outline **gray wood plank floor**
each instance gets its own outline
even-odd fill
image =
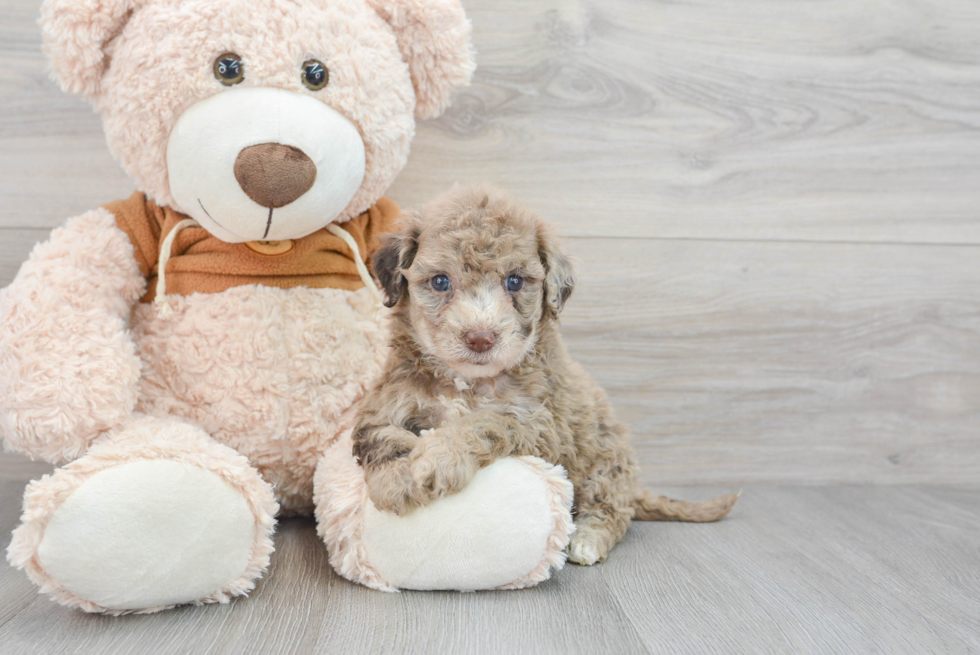
[[[747,489],[731,518],[714,525],[635,523],[607,562],[591,569],[570,565],[540,587],[517,592],[385,594],[349,583],[332,573],[310,520],[292,519],[281,523],[270,571],[251,596],[224,606],[189,607],[155,615],[112,618],[69,611],[40,596],[22,573],[0,567],[0,651],[7,653],[263,653],[657,653],[980,653],[980,491],[931,487],[754,487]],[[15,524],[20,483],[3,481],[0,485],[0,530],[7,533]],[[689,489],[670,489],[678,494],[695,495]]]

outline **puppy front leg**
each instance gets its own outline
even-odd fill
[[[468,484],[479,469],[502,457],[533,454],[536,432],[532,424],[526,425],[509,416],[487,411],[474,413],[423,434],[409,456],[411,476],[423,501],[427,504],[445,495],[459,492]]]

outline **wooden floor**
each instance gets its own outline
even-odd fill
[[[331,571],[311,520],[286,520],[279,529],[271,570],[251,596],[226,606],[186,607],[162,614],[113,618],[70,611],[39,595],[22,573],[0,567],[0,653],[151,653],[181,653],[291,655],[295,653],[694,653],[980,653],[980,491],[933,487],[751,487],[746,490],[733,517],[715,525],[635,524],[607,562],[589,569],[570,565],[542,586],[518,592],[440,593],[418,592],[387,594],[351,584]],[[20,482],[1,482],[0,529],[7,532],[15,525]]]
[[[0,565],[0,654],[31,652],[646,652],[980,652],[980,102],[980,3],[973,0],[737,0],[463,0],[474,23],[479,72],[445,117],[421,124],[408,167],[389,193],[404,207],[422,203],[456,180],[495,182],[517,193],[567,235],[581,278],[562,321],[570,349],[608,390],[621,418],[631,423],[646,483],[690,496],[745,486],[747,492],[729,520],[712,526],[637,524],[607,564],[590,570],[571,567],[537,590],[495,594],[382,594],[350,585],[331,573],[309,523],[287,521],[280,530],[273,570],[252,597],[227,607],[189,608],[161,615],[112,619],[67,612],[38,596],[22,574]],[[46,79],[36,23],[39,0],[0,0],[0,288],[10,281],[34,244],[70,216],[131,193],[132,185],[106,150],[98,116]],[[0,454],[0,533],[13,529],[23,483],[50,467]]]

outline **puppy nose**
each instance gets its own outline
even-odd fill
[[[470,331],[465,335],[465,339],[470,349],[478,353],[482,353],[491,349],[495,342],[495,335],[489,331]]]
[[[303,151],[295,147],[274,143],[267,143],[247,147],[239,153],[234,166],[234,174],[240,186],[247,196],[263,207],[274,209],[288,205],[306,193],[315,183],[317,172],[316,165]]]

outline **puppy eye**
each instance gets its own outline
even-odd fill
[[[329,72],[322,62],[315,60],[308,60],[303,65],[302,79],[305,86],[310,89],[316,91],[320,90],[327,86],[329,79]]]
[[[434,290],[439,292],[443,292],[447,291],[450,287],[450,281],[448,277],[444,275],[437,275],[431,279],[430,284]]]
[[[522,277],[515,275],[510,275],[506,280],[506,289],[511,292],[516,292],[521,290],[524,284],[524,280]]]
[[[214,63],[213,69],[216,79],[226,86],[232,86],[238,84],[244,80],[244,66],[242,60],[237,54],[231,53],[227,53],[218,57]]]

